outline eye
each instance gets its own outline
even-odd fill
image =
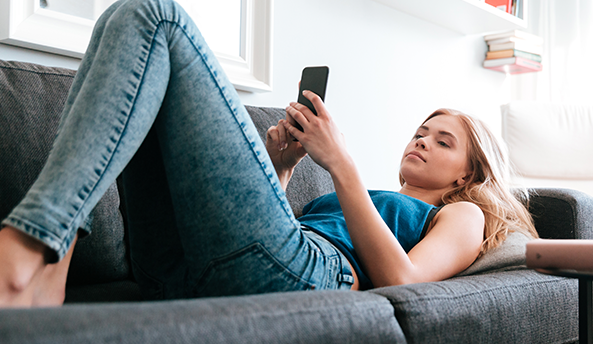
[[[443,141],[439,141],[438,144],[444,147],[450,148],[449,147],[449,145]]]
[[[421,134],[416,134],[414,137],[415,140],[417,140],[423,137]]]

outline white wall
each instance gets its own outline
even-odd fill
[[[438,107],[451,107],[474,115],[486,121],[497,134],[500,130],[500,105],[509,100],[509,85],[504,74],[481,68],[486,48],[481,35],[464,36],[369,0],[302,0],[296,1],[276,0],[274,18],[274,91],[269,93],[239,93],[246,105],[285,107],[291,101],[296,100],[301,69],[308,65],[329,65],[330,77],[326,99],[327,106],[347,138],[348,146],[358,165],[368,188],[398,190],[397,172],[404,147],[422,120]],[[0,59],[12,59],[75,68],[76,60],[0,45]]]
[[[500,105],[507,102],[509,85],[505,75],[481,67],[487,47],[481,35],[464,36],[369,0],[301,0],[299,1],[275,1],[274,78],[274,92],[266,94],[242,94],[245,104],[284,107],[298,96],[297,84],[302,67],[309,65],[329,65],[330,77],[325,103],[347,138],[348,146],[358,165],[368,188],[400,190],[397,173],[403,149],[422,120],[438,107],[451,107],[473,114],[487,122],[498,133],[500,129]]]

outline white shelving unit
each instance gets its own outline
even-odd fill
[[[375,1],[422,19],[464,34],[481,34],[489,32],[519,29],[525,29],[527,26],[527,12],[528,0],[522,0],[522,18],[516,17],[485,3],[479,0],[375,0]]]

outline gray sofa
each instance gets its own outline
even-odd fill
[[[523,264],[524,241],[514,239],[479,260],[463,274],[445,281],[383,288],[363,292],[345,291],[291,292],[248,296],[150,302],[143,302],[131,272],[126,246],[125,211],[121,206],[117,183],[114,183],[90,216],[93,234],[80,240],[76,247],[68,278],[66,304],[61,308],[0,310],[0,343],[81,343],[85,342],[176,343],[443,343],[569,343],[578,341],[578,285],[576,280],[547,276],[525,268]],[[47,156],[56,131],[61,111],[75,72],[67,69],[45,67],[28,63],[0,61],[0,218],[4,218],[36,178]],[[592,238],[593,200],[585,194],[570,190],[539,189],[533,191],[530,208],[541,236],[548,238]],[[333,190],[329,175],[308,159],[301,164],[286,192],[296,215],[300,214],[301,207],[314,198]],[[282,109],[247,107],[262,136],[267,128],[284,115]]]

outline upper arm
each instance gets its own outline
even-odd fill
[[[433,226],[423,239],[408,253],[410,260],[414,266],[415,273],[413,282],[423,282],[444,280],[453,276],[464,270],[472,264],[479,254],[484,235],[484,214],[477,205],[467,202],[459,202],[445,206],[435,217]]]

